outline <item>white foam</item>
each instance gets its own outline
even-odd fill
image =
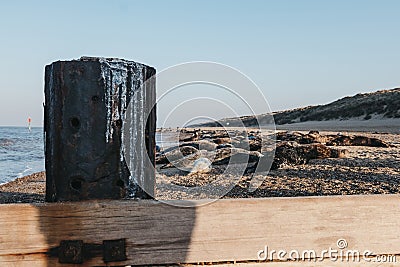
[[[25,176],[27,173],[28,172],[32,170],[34,168],[31,168],[31,167],[27,165],[23,171],[17,174],[17,178],[21,178]]]

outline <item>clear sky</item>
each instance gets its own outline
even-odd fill
[[[83,55],[126,58],[153,66],[158,70],[183,62],[199,60],[219,62],[237,68],[254,80],[267,97],[273,111],[315,104],[323,104],[344,96],[386,88],[398,87],[400,83],[399,69],[400,55],[400,1],[343,0],[327,1],[292,0],[260,1],[219,0],[85,1],[23,1],[13,0],[0,2],[0,125],[26,125],[26,118],[31,115],[34,125],[40,126],[42,122],[43,82],[44,66],[56,60],[78,58]]]

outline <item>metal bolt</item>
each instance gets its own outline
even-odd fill
[[[124,239],[119,239],[117,240],[104,240],[103,243],[103,258],[104,262],[110,262],[123,261],[127,260],[126,251],[126,240]]]
[[[83,263],[83,244],[84,244],[82,240],[63,240],[60,242],[59,253],[58,251],[59,263],[79,264]]]

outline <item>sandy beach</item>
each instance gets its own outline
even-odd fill
[[[184,199],[217,198],[221,196],[225,198],[276,197],[317,196],[363,194],[395,194],[400,193],[400,134],[389,131],[383,131],[383,133],[342,131],[342,134],[351,135],[361,135],[372,138],[377,138],[389,144],[390,147],[355,146],[337,147],[337,149],[347,149],[347,154],[345,158],[335,158],[313,159],[306,164],[292,165],[286,165],[276,170],[272,170],[267,173],[253,174],[245,174],[239,179],[232,173],[227,172],[223,166],[215,166],[210,173],[189,175],[175,170],[166,171],[159,168],[156,177],[156,199]],[[45,184],[45,173],[41,172],[17,179],[9,183],[0,185],[0,203],[40,202],[44,202]],[[251,181],[259,181],[260,185],[255,191],[250,190]],[[323,131],[321,135],[337,134],[337,131]],[[243,168],[239,163],[237,168]],[[231,182],[235,179],[235,185]]]
[[[0,203],[23,203],[40,202],[44,202],[45,194],[45,172],[39,172],[24,177],[15,179],[15,180],[5,184],[0,185]]]
[[[249,175],[244,175],[233,189],[223,197],[228,198],[251,197],[284,197],[307,196],[342,195],[357,194],[387,194],[400,193],[400,142],[400,134],[383,134],[361,133],[365,136],[382,139],[393,146],[389,148],[381,148],[362,146],[355,146],[337,147],[349,150],[346,158],[313,159],[307,164],[284,167],[276,170],[271,170],[267,175],[259,175],[253,178]],[[157,198],[180,199],[200,198],[217,196],[220,192],[218,186],[223,189],[226,183],[222,182],[214,186],[215,193],[207,191],[208,195],[196,195],[193,186],[201,186],[207,182],[206,175],[191,176],[158,174],[157,179]],[[255,179],[263,181],[261,185],[252,193],[249,189],[249,179]],[[188,188],[180,187],[171,189],[171,183],[181,185],[192,185]],[[356,132],[343,132],[343,134],[354,135],[361,134]],[[337,132],[323,132],[323,134],[334,134]]]

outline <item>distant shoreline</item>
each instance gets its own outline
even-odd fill
[[[275,125],[276,131],[307,131],[314,130],[330,132],[358,132],[375,133],[373,132],[383,133],[400,134],[400,119],[378,119],[362,120],[358,119],[340,120],[316,121],[312,121],[302,122],[287,124]],[[223,129],[223,127],[218,127],[208,126],[204,127],[200,126],[191,128],[212,129]],[[255,126],[243,126],[247,129],[259,129]],[[231,126],[233,127],[225,127],[231,129],[242,129],[243,127]],[[272,126],[270,124],[267,128],[259,127],[262,129],[267,129],[272,130]],[[174,130],[173,128],[170,129]]]
[[[359,132],[374,132],[400,134],[400,119],[382,119],[360,120],[354,120],[340,120],[318,121],[311,121],[288,124],[276,125],[276,130],[308,130],[331,131],[336,131]]]

